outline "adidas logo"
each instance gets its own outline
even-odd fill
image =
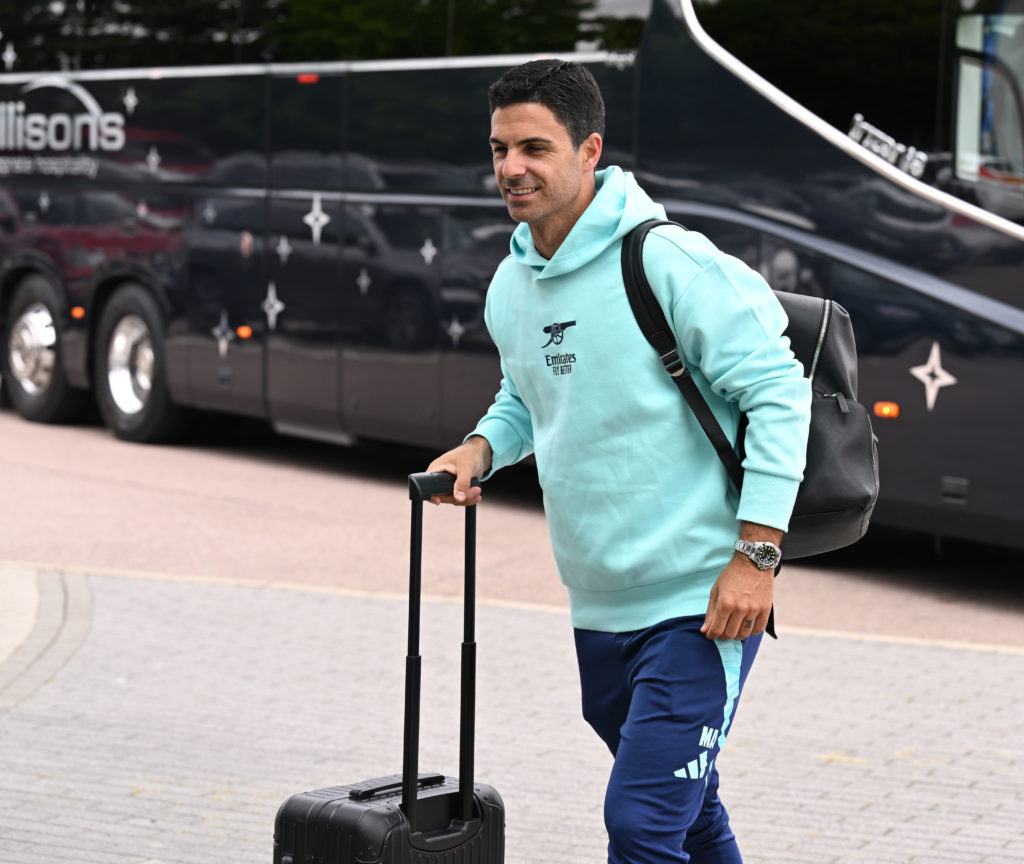
[[[698,757],[690,761],[683,767],[673,772],[674,776],[684,779],[697,780],[705,778],[708,772],[714,766],[714,760],[708,758],[708,753],[716,746],[721,731],[704,726],[702,730],[699,746],[705,748],[699,753]]]

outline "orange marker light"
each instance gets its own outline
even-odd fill
[[[253,333],[252,327],[246,325],[242,325],[237,327],[236,332],[240,339],[249,339],[252,337]]]
[[[86,311],[84,307],[80,306],[76,306],[71,308],[70,313],[72,318],[76,320],[82,320],[86,315]]]
[[[314,84],[319,82],[319,75],[314,73],[304,73],[298,75],[297,78],[298,83],[303,84]]]
[[[899,417],[900,413],[900,407],[898,403],[893,402],[879,401],[874,404],[874,412],[875,416],[886,419],[895,419]]]

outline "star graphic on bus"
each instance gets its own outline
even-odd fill
[[[287,307],[279,298],[276,289],[276,284],[272,281],[269,283],[266,297],[262,304],[262,308],[267,316],[268,322],[268,326],[271,331],[276,330],[277,317]]]
[[[428,237],[419,251],[428,267],[437,255],[439,250],[437,248],[434,244],[431,238]]]
[[[457,317],[453,317],[451,322],[445,332],[451,340],[453,347],[458,347],[462,336],[466,333],[466,329],[461,323]]]
[[[282,266],[287,265],[289,257],[293,251],[286,235],[281,235],[278,243],[275,249],[279,257]]]
[[[138,98],[133,87],[129,87],[124,96],[122,101],[128,114],[132,115],[139,102]]]
[[[957,384],[957,379],[943,368],[941,360],[941,350],[938,341],[933,341],[928,360],[925,364],[912,367],[909,373],[924,384],[926,392],[926,405],[929,412],[933,410],[936,403],[939,390],[944,387]]]
[[[218,343],[218,352],[221,359],[226,358],[228,351],[229,343],[235,339],[235,334],[229,324],[227,311],[222,311],[219,324],[210,331]]]
[[[373,281],[365,267],[361,269],[361,270],[355,283],[360,290],[360,294],[365,297],[373,283]]]
[[[331,217],[322,210],[321,197],[320,193],[315,193],[313,197],[313,202],[310,212],[303,216],[303,221],[310,227],[312,234],[312,241],[315,246],[320,244],[322,229],[331,221]]]

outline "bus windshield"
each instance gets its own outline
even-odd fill
[[[956,171],[959,178],[1019,189],[1024,185],[1024,107],[1021,102],[1024,79],[1024,15],[1020,14],[964,15],[957,22],[956,41],[958,52],[958,82],[956,128]]]

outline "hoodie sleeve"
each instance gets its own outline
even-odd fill
[[[467,438],[477,435],[486,438],[493,452],[491,468],[480,480],[486,480],[496,471],[505,466],[516,463],[533,452],[533,430],[531,417],[503,363],[500,388],[490,408]]]
[[[685,237],[686,251],[673,240],[652,233],[651,256],[645,246],[644,260],[652,286],[668,287],[668,295],[659,297],[665,309],[672,308],[673,326],[685,361],[692,371],[700,370],[694,381],[747,414],[748,425],[745,437],[744,480],[737,516],[741,520],[786,530],[803,472],[810,415],[811,387],[784,334],[788,321],[781,306],[763,278],[740,261],[717,250],[698,233]],[[673,266],[668,260],[682,255],[687,266]],[[667,244],[677,247],[675,255]]]

